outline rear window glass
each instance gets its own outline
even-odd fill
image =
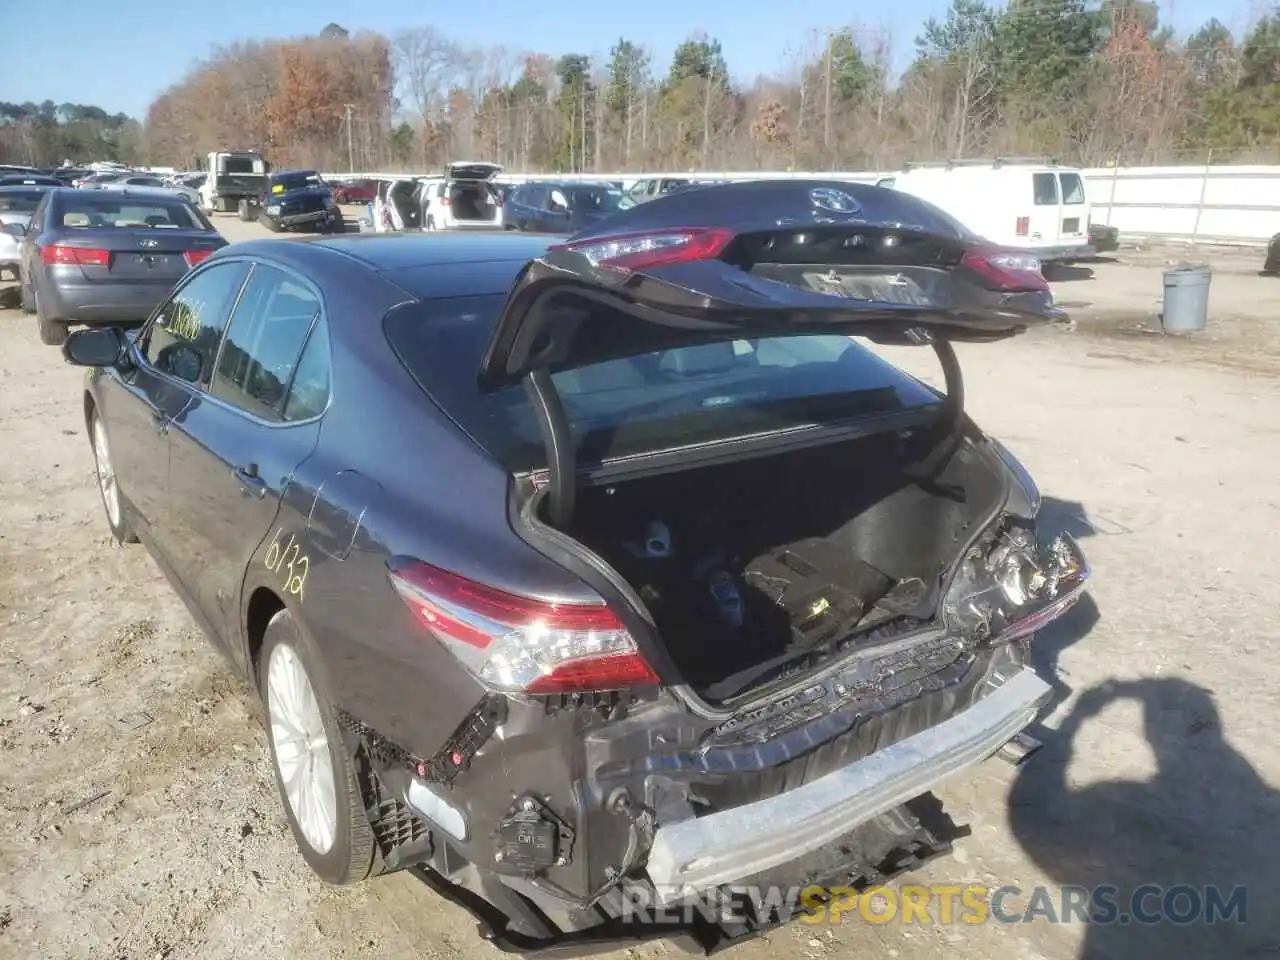
[[[41,190],[6,190],[0,192],[0,211],[27,213],[32,213],[45,193]]]
[[[199,212],[183,201],[162,199],[138,199],[116,200],[106,197],[96,197],[86,192],[85,196],[77,195],[61,199],[55,219],[62,227],[94,229],[109,228],[137,228],[213,230],[211,226]]]
[[[1071,205],[1083,204],[1087,200],[1084,186],[1081,176],[1074,173],[1062,173],[1060,177],[1063,204]]]
[[[1034,201],[1035,205],[1057,205],[1059,201],[1058,196],[1058,180],[1057,175],[1050,173],[1037,173],[1033,175]]]
[[[238,157],[222,157],[220,161],[220,169],[227,174],[251,174],[264,172],[264,165],[261,159]]]
[[[665,350],[554,373],[553,379],[571,421],[580,460],[591,462],[680,443],[693,443],[938,403],[938,395],[844,335],[815,335],[736,340]],[[417,302],[389,313],[384,329],[393,348],[415,379],[470,436],[511,469],[530,469],[546,464],[535,416],[523,389],[519,385],[485,393],[478,388],[477,373],[505,296],[491,295]]]

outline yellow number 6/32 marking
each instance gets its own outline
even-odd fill
[[[292,534],[282,546],[284,531],[281,527],[276,533],[264,556],[264,565],[270,571],[280,576],[282,586],[287,593],[302,598],[309,572],[309,557],[301,551],[301,547]]]

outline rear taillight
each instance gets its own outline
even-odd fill
[[[974,246],[964,253],[959,266],[969,268],[980,277],[986,286],[1004,292],[1048,292],[1050,288],[1042,273],[1040,260],[1034,256]]]
[[[110,252],[103,249],[77,247],[58,245],[51,245],[40,248],[44,265],[66,264],[70,265],[93,266],[110,266]]]
[[[184,252],[183,256],[189,267],[194,267],[209,258],[213,252],[212,250],[191,250]]]
[[[1029,236],[1029,232],[1030,218],[1026,216],[1016,218],[1016,235],[1022,237]]]
[[[658,678],[639,652],[631,635],[605,604],[558,604],[512,594],[418,561],[398,561],[391,564],[390,582],[416,619],[442,643],[482,684],[497,690],[535,694],[557,694],[612,690],[659,683]]]
[[[554,246],[552,250],[576,252],[586,257],[593,265],[610,267],[623,270],[636,270],[680,263],[715,259],[721,255],[735,236],[731,230],[698,228],[677,229],[659,232],[616,236],[598,241],[589,240]]]
[[[451,205],[451,199],[447,197],[441,197],[438,201],[441,205],[447,207]]]

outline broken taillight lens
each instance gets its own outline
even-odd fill
[[[657,676],[639,652],[629,632],[605,604],[558,604],[516,595],[415,560],[393,562],[390,571],[390,582],[419,623],[434,635],[483,684],[497,690],[535,694],[556,694],[612,690],[659,683]]]
[[[1046,545],[1039,545],[1028,528],[1011,526],[995,536],[988,549],[977,548],[962,562],[945,605],[951,621],[965,632],[993,643],[1006,643],[1032,634],[1067,612],[1082,596],[1091,572],[1087,561],[1073,538],[1064,533]]]
[[[973,247],[966,251],[960,260],[960,265],[976,273],[986,287],[1002,292],[1048,292],[1050,288],[1042,273],[1040,259],[1031,255],[983,247]]]
[[[584,255],[593,265],[633,271],[678,263],[717,259],[735,236],[731,230],[704,228],[674,228],[661,231],[620,235],[553,246],[551,251],[571,251]]]

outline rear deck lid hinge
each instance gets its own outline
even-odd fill
[[[561,398],[546,367],[531,369],[523,378],[524,388],[534,409],[547,457],[548,479],[548,511],[551,524],[558,529],[565,529],[573,519],[576,491],[576,468],[570,423]]]

